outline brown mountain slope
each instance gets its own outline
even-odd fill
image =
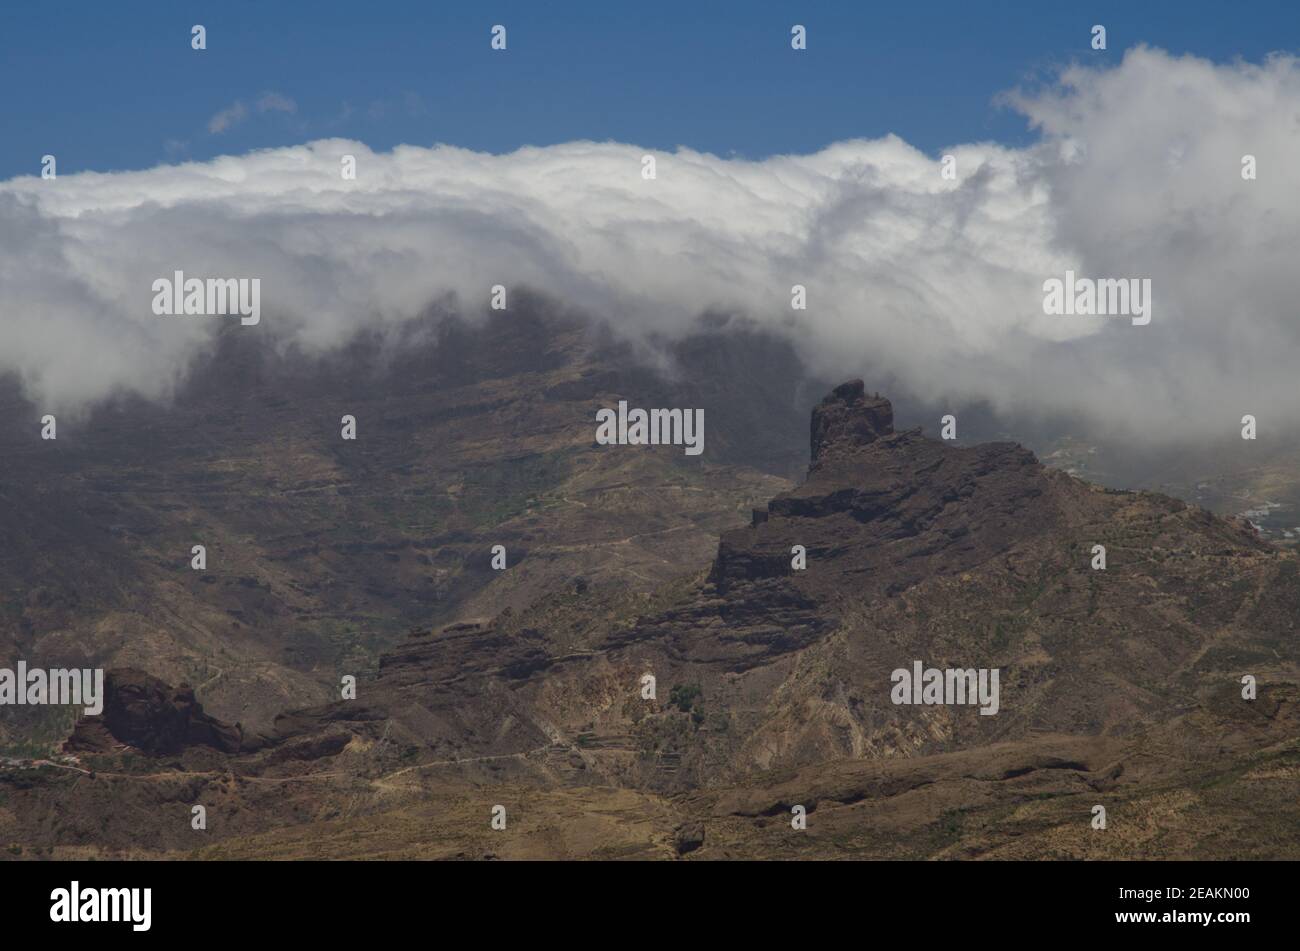
[[[755,512],[751,527],[724,532],[711,568],[647,594],[570,584],[492,621],[423,634],[388,652],[357,698],[282,715],[271,730],[247,732],[237,756],[198,745],[166,759],[121,752],[83,761],[99,770],[92,783],[65,766],[8,775],[0,837],[63,850],[87,847],[221,856],[298,855],[822,857],[1298,856],[1297,654],[1294,629],[1300,597],[1296,555],[1263,545],[1250,530],[1162,496],[1105,491],[1039,465],[1029,453],[1009,443],[959,448],[893,429],[890,405],[855,383],[839,387],[813,412],[813,461],[806,482]],[[890,673],[917,661],[934,667],[998,668],[1002,678],[998,713],[983,717],[975,706],[911,706],[892,703]],[[182,820],[192,802],[212,803],[209,830],[195,837]],[[516,818],[502,833],[487,825],[495,803]],[[122,796],[139,804],[130,823],[110,809]],[[1108,807],[1108,830],[1091,829],[1093,806]],[[1242,699],[1240,679],[1258,678],[1259,699]],[[808,830],[791,829],[790,809],[808,810]],[[1091,567],[1095,543],[1106,546],[1106,570]],[[792,547],[807,549],[807,568],[792,567]],[[656,698],[643,697],[643,675],[656,677]],[[56,804],[58,823],[33,821]]]
[[[859,384],[839,389],[814,415],[815,435],[828,414],[845,413],[859,423],[822,444],[805,483],[756,514],[752,528],[724,533],[712,570],[700,584],[678,591],[664,608],[615,626],[593,609],[580,652],[559,652],[547,636],[559,620],[524,616],[471,635],[457,632],[413,646],[386,661],[375,693],[396,689],[404,703],[472,708],[471,695],[504,689],[513,718],[487,744],[447,737],[458,752],[520,752],[550,737],[581,745],[586,766],[607,781],[669,791],[735,781],[754,772],[844,757],[910,756],[975,747],[1037,733],[1125,735],[1181,715],[1247,673],[1276,681],[1297,679],[1293,626],[1298,596],[1296,558],[1259,542],[1248,530],[1162,496],[1104,491],[1038,465],[1030,454],[1010,444],[957,449],[912,433],[892,433],[886,402],[866,400]],[[919,661],[935,667],[999,668],[1002,706],[994,717],[971,708],[896,706],[890,699],[890,673]],[[639,699],[642,674],[653,673],[661,690],[655,703]],[[1093,544],[1107,546],[1107,570],[1091,569]],[[795,545],[807,548],[807,569],[791,568]]]
[[[585,321],[525,301],[510,312],[471,322],[433,315],[407,328],[401,340],[359,338],[344,352],[315,357],[268,344],[262,337],[230,332],[166,407],[124,399],[82,418],[60,418],[57,441],[39,439],[42,410],[24,401],[10,380],[0,388],[0,664],[131,666],[174,683],[189,682],[215,715],[263,728],[279,710],[336,697],[340,675],[371,675],[381,654],[409,632],[528,604],[557,583],[582,576],[590,587],[649,591],[684,569],[707,565],[718,529],[741,523],[750,505],[787,485],[777,450],[802,423],[792,395],[803,383],[790,349],[760,337],[703,331],[669,353],[672,380]],[[612,453],[593,449],[594,411],[621,398],[657,405],[700,405],[709,414],[705,456],[687,458],[679,448]],[[66,720],[45,726],[0,710],[0,746],[55,740]],[[491,547],[506,546],[510,571],[491,570]],[[358,439],[343,441],[340,422],[345,414],[357,417]],[[191,548],[207,547],[207,570],[190,570]]]

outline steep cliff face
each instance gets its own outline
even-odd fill
[[[893,433],[893,409],[890,401],[876,394],[866,397],[864,381],[855,380],[839,385],[813,409],[811,432],[811,466],[814,470],[824,463],[842,455],[850,454],[882,437]]]

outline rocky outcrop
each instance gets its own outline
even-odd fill
[[[238,752],[241,744],[241,729],[205,714],[191,687],[184,685],[174,688],[155,677],[135,669],[123,668],[106,672],[104,709],[100,715],[80,719],[64,748],[70,752],[106,752],[122,744],[153,755],[176,755],[189,747],[206,746],[228,754]]]
[[[917,430],[896,434],[889,400],[867,395],[861,380],[841,384],[813,410],[811,425],[812,460],[804,485],[769,502],[766,510],[755,510],[752,526],[723,534],[709,580],[724,595],[738,583],[797,576],[792,564],[795,546],[800,546],[816,569],[804,575],[803,594],[830,593],[834,586],[858,595],[895,593],[928,577],[964,570],[1005,550],[1016,540],[1061,524],[1061,516],[1049,496],[1053,478],[1027,449],[1007,442],[960,448],[923,437]]]
[[[811,465],[814,470],[830,458],[851,453],[857,449],[893,432],[893,411],[891,402],[877,394],[867,397],[863,380],[853,380],[839,385],[813,410],[811,432]]]

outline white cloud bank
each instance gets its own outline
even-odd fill
[[[831,376],[886,373],[919,399],[983,399],[1011,413],[1068,413],[1154,441],[1232,431],[1246,412],[1274,431],[1300,425],[1300,65],[1294,57],[1224,66],[1138,47],[1111,70],[1068,69],[1055,86],[1009,98],[1042,135],[1031,148],[955,145],[958,181],[942,180],[939,162],[895,138],[841,142],[814,154],[745,161],[692,152],[656,153],[658,179],[643,181],[638,146],[580,142],[495,156],[442,146],[375,153],[359,142],[333,140],[136,172],[0,182],[0,370],[16,371],[41,409],[79,408],[119,388],[164,398],[208,345],[218,319],[161,317],[151,313],[152,281],[182,269],[188,276],[261,277],[263,324],[237,332],[282,335],[316,349],[340,345],[359,327],[400,323],[450,290],[468,311],[485,308],[491,285],[530,286],[607,319],[627,334],[681,334],[707,308],[740,311],[792,337],[816,368]],[[1134,328],[1128,320],[1043,315],[1042,283],[1070,268],[1083,277],[1151,277],[1154,301],[1151,325]],[[808,310],[790,311],[790,286],[808,287]],[[1244,154],[1257,156],[1258,181],[1241,179]],[[343,154],[356,155],[356,181],[339,176]]]

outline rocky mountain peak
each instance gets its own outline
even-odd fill
[[[882,437],[893,433],[893,409],[889,400],[877,394],[867,396],[863,380],[857,379],[839,385],[813,409],[811,424],[811,463],[814,468],[830,457],[871,443]]]

